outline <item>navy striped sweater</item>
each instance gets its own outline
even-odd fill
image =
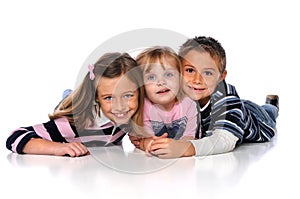
[[[118,144],[129,130],[128,125],[123,125],[119,127],[114,126],[112,122],[108,122],[100,127],[95,127],[79,132],[77,131],[75,126],[70,124],[70,123],[66,117],[62,117],[57,119],[48,121],[48,122],[27,127],[22,127],[17,129],[11,133],[6,142],[7,149],[20,154],[24,154],[23,149],[27,142],[32,138],[40,138],[55,142],[67,143],[70,142],[80,142],[88,146],[102,146],[110,144]]]
[[[244,142],[265,142],[270,140],[275,134],[276,130],[267,124],[264,120],[266,117],[266,113],[257,105],[253,103],[246,103],[250,101],[240,99],[236,90],[234,86],[228,84],[223,80],[217,87],[215,91],[211,96],[210,102],[206,107],[201,110],[201,125],[202,137],[206,137],[212,135],[213,130],[220,129],[226,130],[234,134],[238,139],[236,146]]]

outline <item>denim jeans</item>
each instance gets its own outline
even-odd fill
[[[276,106],[269,104],[265,104],[261,106],[253,102],[247,100],[243,100],[245,107],[259,120],[267,124],[273,128],[275,128],[276,124],[276,119],[278,116],[278,111],[279,111]]]
[[[67,89],[63,92],[62,99],[55,108],[54,110],[56,110],[61,103],[72,91],[71,89]]]

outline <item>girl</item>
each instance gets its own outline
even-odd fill
[[[55,155],[59,156],[68,155],[72,157],[85,155],[89,153],[86,146],[102,145],[106,145],[111,143],[116,144],[120,142],[125,134],[139,126],[142,126],[143,100],[144,92],[141,71],[136,62],[128,53],[107,53],[102,56],[94,65],[90,65],[88,73],[79,87],[62,101],[52,115],[49,115],[50,121],[32,126],[20,128],[14,131],[7,139],[6,146],[11,151],[21,154],[36,154]]]
[[[181,63],[176,53],[170,47],[152,47],[145,50],[138,55],[136,59],[138,64],[142,68],[145,87],[146,97],[144,101],[144,129],[149,136],[160,136],[166,133],[168,138],[185,140],[194,139],[197,131],[197,110],[196,103],[189,98],[184,96],[181,90],[180,78],[181,70]],[[131,136],[130,138],[133,144],[140,149],[145,150],[146,146],[151,142],[152,138],[145,139],[141,139]],[[196,137],[200,137],[198,133]]]

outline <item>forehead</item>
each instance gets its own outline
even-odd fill
[[[167,70],[172,69],[179,70],[179,62],[178,64],[176,60],[171,58],[172,57],[166,57],[162,59],[160,59],[148,60],[148,63],[145,63],[144,67],[143,65],[143,69],[144,73],[147,72],[158,70]]]
[[[121,75],[121,76],[113,78],[101,77],[98,84],[97,90],[99,95],[106,94],[110,94],[114,93],[116,94],[131,91],[133,91],[137,89],[137,84],[132,81],[125,75]]]
[[[210,55],[208,52],[200,52],[193,50],[191,50],[184,56],[182,60],[183,66],[188,65],[194,66],[195,67],[199,69],[208,68],[216,69],[219,70],[219,68],[216,62]]]

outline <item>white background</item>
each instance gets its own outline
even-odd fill
[[[297,120],[299,109],[297,101],[299,80],[299,54],[300,36],[299,23],[300,15],[297,1],[288,0],[282,1],[264,1],[260,0],[244,1],[229,0],[225,1],[164,1],[160,0],[144,1],[104,1],[54,0],[50,1],[16,0],[0,2],[0,85],[1,99],[0,108],[1,112],[0,131],[0,153],[9,153],[5,147],[5,141],[10,132],[18,127],[31,125],[47,121],[47,114],[51,112],[61,97],[62,91],[67,88],[73,88],[79,71],[86,58],[103,42],[121,33],[142,28],[159,28],[171,30],[190,37],[203,35],[214,37],[222,43],[227,53],[227,82],[235,85],[241,98],[249,99],[260,104],[264,103],[266,94],[278,94],[280,98],[280,115],[278,119],[278,127],[282,142],[281,147],[287,147],[278,153],[278,164],[283,166],[290,165],[296,160],[295,153],[298,149],[299,130]],[[285,176],[288,166],[283,169],[274,172],[274,176]],[[292,167],[291,171],[299,177],[298,171]],[[283,193],[287,184],[283,183],[282,189]],[[293,180],[288,177],[284,180]]]

